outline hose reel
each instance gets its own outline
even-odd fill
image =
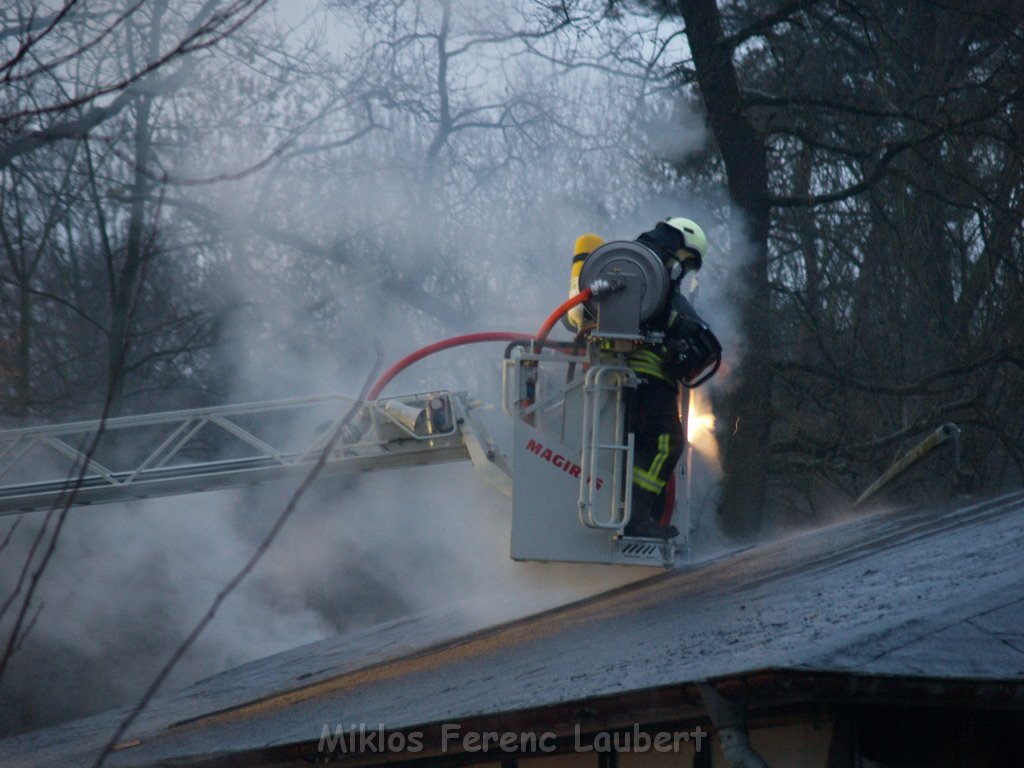
[[[587,257],[581,270],[579,283],[581,291],[602,279],[611,285],[611,292],[604,295],[601,300],[591,299],[584,304],[589,314],[597,319],[597,328],[592,335],[600,338],[635,341],[644,339],[639,325],[655,316],[664,306],[669,294],[670,281],[668,272],[662,261],[650,248],[633,241],[611,241],[600,246]]]

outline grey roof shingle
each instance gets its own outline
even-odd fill
[[[417,617],[287,652],[226,672],[156,701],[129,732],[141,744],[114,754],[109,766],[149,765],[157,760],[317,741],[324,723],[382,723],[394,729],[513,711],[770,669],[946,679],[1024,681],[1024,492],[992,499],[877,514],[800,534],[689,570],[679,569],[532,617],[460,637],[446,618]],[[111,713],[0,742],[0,764],[6,766],[85,765],[117,721],[118,713]]]

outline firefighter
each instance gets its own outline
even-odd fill
[[[684,276],[701,268],[707,249],[706,235],[694,221],[673,216],[637,237],[636,241],[652,250],[664,262],[670,277],[670,295],[665,307],[642,326],[643,333],[664,334],[661,341],[640,344],[627,361],[640,382],[630,396],[630,429],[634,434],[634,465],[631,521],[624,531],[627,536],[675,538],[679,531],[669,523],[669,480],[682,453],[684,440],[677,402],[679,384],[692,387],[714,374],[721,356],[721,347],[717,339],[681,293],[680,284]],[[603,242],[595,235],[585,235],[577,240],[574,256],[572,290],[578,291],[578,277],[582,261]],[[569,321],[580,329],[588,319],[581,313]]]

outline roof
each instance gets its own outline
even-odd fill
[[[1024,681],[1024,492],[989,499],[881,513],[849,520],[744,551],[691,569],[677,569],[588,599],[507,624],[459,636],[444,617],[416,617],[290,651],[218,675],[155,701],[125,737],[140,743],[113,754],[109,766],[132,766],[225,753],[245,753],[318,741],[323,724],[380,723],[395,729],[545,708],[711,679],[724,679],[771,670],[808,674],[867,675],[935,680]],[[6,766],[87,765],[122,715],[113,712],[0,742],[0,764]]]

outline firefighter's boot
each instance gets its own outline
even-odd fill
[[[635,489],[632,501],[632,510],[629,523],[624,529],[623,534],[628,537],[673,539],[679,535],[678,529],[674,525],[661,526],[660,521],[661,515],[659,511],[664,504],[658,504],[662,497],[644,492],[637,492]]]

